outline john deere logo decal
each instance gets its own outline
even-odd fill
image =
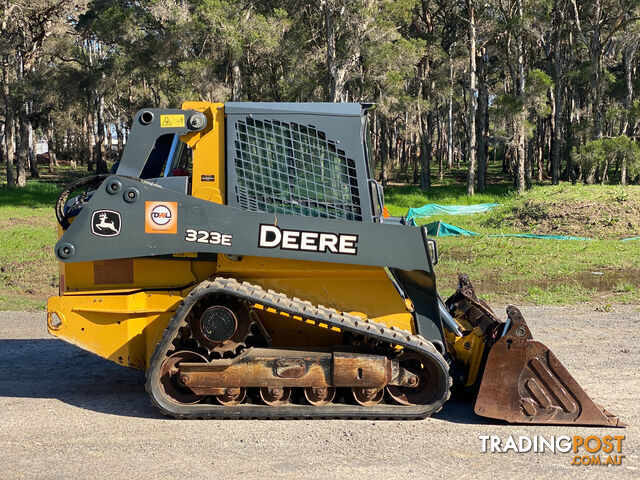
[[[145,204],[145,233],[156,233],[173,234],[177,233],[177,202],[153,202],[147,201]]]
[[[93,212],[91,224],[92,233],[98,236],[107,237],[117,236],[120,232],[121,228],[121,217],[119,213],[111,210],[100,210]]]

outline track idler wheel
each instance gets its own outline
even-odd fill
[[[305,397],[310,404],[316,406],[323,406],[327,405],[331,403],[335,397],[336,393],[335,387],[306,387],[304,390]]]
[[[201,401],[206,395],[196,395],[187,387],[181,384],[178,377],[180,363],[207,363],[207,359],[198,353],[186,350],[175,352],[175,353],[165,359],[160,370],[160,386],[165,395],[176,403],[185,404],[195,404]]]
[[[371,388],[353,387],[352,391],[354,398],[358,404],[362,405],[367,407],[372,406],[379,404],[384,396],[384,388],[377,389],[375,388]]]
[[[260,396],[262,400],[266,405],[273,406],[278,406],[286,404],[289,400],[291,396],[291,388],[287,387],[260,387]]]
[[[415,384],[408,387],[402,387],[390,385],[386,387],[388,394],[397,404],[410,406],[413,405],[420,405],[431,402],[434,392],[439,392],[439,373],[440,365],[433,363],[428,363],[427,360],[414,353],[403,353],[399,359],[401,367],[416,375],[412,378]]]

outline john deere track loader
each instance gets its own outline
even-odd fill
[[[594,403],[546,347],[534,340],[518,309],[509,306],[505,323],[476,295],[468,278],[461,274],[458,291],[445,302],[437,294],[434,267],[437,261],[437,247],[424,228],[404,225],[402,219],[385,215],[382,189],[374,179],[367,115],[370,104],[187,103],[180,109],[145,109],[136,114],[123,155],[112,174],[81,179],[64,190],[56,206],[61,234],[54,251],[60,262],[60,294],[48,301],[48,330],[55,336],[125,366],[146,370],[146,388],[152,401],[163,413],[179,418],[424,418],[441,409],[453,386],[476,393],[475,413],[509,422],[620,425],[617,418]]]

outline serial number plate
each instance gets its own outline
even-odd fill
[[[185,241],[217,245],[232,246],[232,234],[225,234],[215,231],[189,229],[185,229]]]

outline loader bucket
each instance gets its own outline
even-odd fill
[[[513,306],[508,306],[507,311],[509,320],[502,327],[508,331],[491,346],[475,404],[475,414],[514,423],[559,424],[624,427],[624,423],[615,416],[594,402],[590,398],[552,352],[543,344],[533,340],[531,333],[519,310]]]

